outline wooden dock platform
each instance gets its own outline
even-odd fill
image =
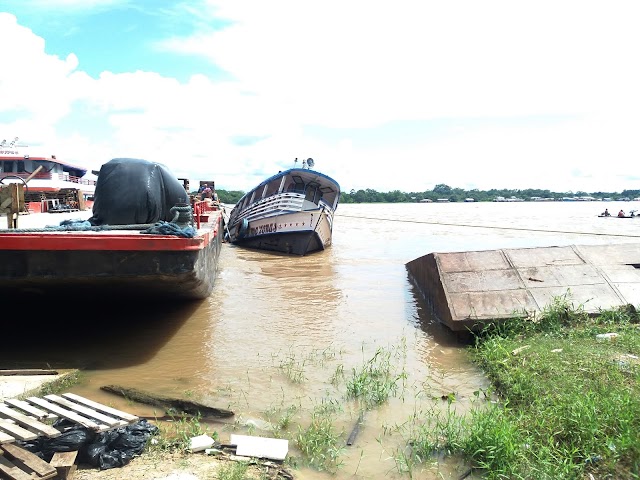
[[[511,318],[522,317],[529,313],[542,311],[555,298],[569,293],[572,304],[583,306],[586,312],[595,314],[602,309],[608,309],[626,305],[640,306],[640,244],[617,244],[613,245],[580,245],[440,253],[431,253],[408,262],[406,266],[412,281],[431,305],[438,319],[453,331],[479,330],[485,323]]]

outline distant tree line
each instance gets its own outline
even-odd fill
[[[230,191],[216,188],[216,192],[221,203],[235,205],[246,192],[240,191]]]
[[[640,197],[640,190],[624,190],[620,193],[616,192],[596,192],[588,193],[583,191],[553,192],[549,190],[535,189],[496,189],[486,190],[453,188],[445,184],[438,184],[431,190],[420,192],[403,192],[396,190],[385,192],[379,192],[373,189],[355,190],[348,192],[341,192],[340,203],[406,203],[419,202],[423,200],[430,200],[434,202],[445,199],[451,202],[463,202],[467,199],[472,199],[477,202],[487,202],[499,197],[509,198],[514,197],[524,200],[529,200],[533,197],[548,198],[560,200],[566,197],[592,197],[599,200],[606,198],[614,200],[626,200]],[[220,202],[227,204],[235,204],[246,192],[216,189]]]
[[[592,197],[599,200],[606,198],[614,200],[629,200],[640,196],[640,190],[624,190],[620,193],[614,192],[596,192],[588,193],[583,191],[553,192],[549,190],[537,189],[494,189],[486,190],[453,188],[445,184],[438,184],[431,190],[420,192],[402,192],[398,190],[387,192],[379,192],[373,189],[357,190],[341,193],[340,199],[341,203],[408,203],[429,200],[436,202],[440,200],[447,200],[451,202],[464,202],[467,198],[477,202],[484,202],[493,201],[498,197],[509,198],[513,197],[529,201],[532,197],[549,198],[560,200],[566,197]]]

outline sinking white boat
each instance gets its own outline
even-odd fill
[[[245,247],[298,255],[303,255],[324,249],[331,245],[334,213],[339,203],[340,191],[339,185],[333,178],[311,169],[314,165],[313,159],[309,158],[302,163],[302,168],[294,168],[280,172],[264,181],[243,196],[234,207],[228,220],[228,236],[231,243]]]

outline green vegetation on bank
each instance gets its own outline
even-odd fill
[[[634,307],[603,311],[596,318],[590,318],[581,306],[572,305],[568,296],[558,297],[538,318],[511,321],[487,328],[477,338],[473,356],[491,380],[500,401],[485,409],[474,410],[456,444],[475,466],[485,470],[488,478],[582,479],[590,473],[597,478],[640,479],[640,318]],[[603,334],[613,334],[608,341],[598,338]]]
[[[381,192],[371,189],[352,190],[348,192],[341,192],[340,203],[412,203],[429,200],[435,202],[442,198],[452,202],[463,202],[467,199],[472,199],[477,202],[493,201],[497,197],[509,198],[513,197],[528,201],[533,197],[538,197],[542,199],[549,199],[560,200],[566,197],[591,197],[597,200],[609,199],[616,200],[627,200],[640,197],[640,190],[624,190],[620,193],[614,192],[595,192],[589,193],[581,191],[575,192],[553,192],[549,190],[535,189],[516,189],[466,190],[459,188],[453,188],[444,184],[438,184],[431,190],[420,192],[402,192],[398,190],[386,192]],[[215,189],[221,202],[227,204],[235,204],[246,192]]]
[[[246,192],[240,191],[233,191],[220,189],[216,188],[216,193],[218,194],[219,202],[230,205],[235,205]]]

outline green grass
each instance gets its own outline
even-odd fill
[[[311,415],[311,422],[305,427],[299,426],[298,431],[293,440],[303,456],[304,463],[321,471],[335,473],[342,464],[341,457],[345,445],[344,432],[337,430],[334,424],[335,416],[341,407],[337,402],[329,400],[321,403],[315,407]]]
[[[220,480],[244,480],[249,477],[247,477],[247,473],[249,466],[247,462],[230,462],[220,467],[217,473],[216,478]]]
[[[59,378],[45,383],[39,387],[20,396],[18,398],[23,399],[32,396],[37,396],[42,397],[46,395],[63,393],[75,385],[82,383],[83,379],[83,374],[78,370],[74,370],[60,376]]]
[[[347,397],[360,400],[364,405],[364,409],[370,409],[385,403],[392,396],[396,395],[399,387],[404,381],[407,375],[405,371],[396,372],[392,360],[392,351],[384,348],[378,348],[372,358],[368,360],[361,366],[357,368],[353,368],[351,377],[347,379]],[[333,378],[338,378],[335,374]]]
[[[152,451],[174,451],[189,452],[190,440],[191,438],[206,434],[216,440],[218,439],[218,433],[211,430],[206,424],[202,424],[199,417],[193,417],[175,416],[174,421],[157,423],[159,429],[155,442],[148,443],[148,449]]]
[[[574,306],[568,295],[554,299],[548,308],[535,318],[516,319],[486,328],[477,338],[472,356],[489,377],[499,397],[499,403],[476,408],[465,421],[468,426],[459,440],[463,451],[475,466],[484,470],[487,478],[580,479],[591,473],[596,478],[640,478],[640,334],[638,315],[633,307],[604,311],[594,318],[587,315],[582,305]],[[602,333],[618,333],[614,341],[599,341],[596,336]]]

